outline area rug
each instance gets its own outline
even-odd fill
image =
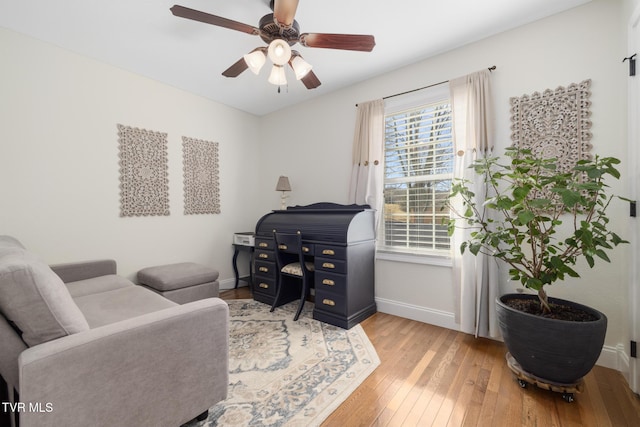
[[[359,324],[347,331],[312,319],[313,304],[307,303],[298,321],[293,321],[298,302],[283,305],[270,314],[268,305],[251,300],[229,300],[230,318],[230,343],[229,358],[230,380],[228,398],[210,409],[208,420],[191,423],[189,427],[202,426],[319,426],[362,382],[380,363],[377,353]]]

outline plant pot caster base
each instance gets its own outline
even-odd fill
[[[526,388],[529,383],[543,389],[555,392],[562,393],[562,399],[569,403],[574,402],[574,393],[579,393],[583,391],[584,382],[582,378],[575,383],[567,384],[552,382],[535,376],[523,370],[518,362],[507,351],[506,358],[508,367],[510,368],[522,388]]]

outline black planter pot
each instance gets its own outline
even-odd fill
[[[593,368],[601,352],[607,328],[607,319],[604,314],[592,308],[566,300],[549,298],[549,303],[559,303],[581,309],[594,315],[598,320],[587,322],[575,322],[551,319],[533,315],[516,310],[506,305],[505,301],[515,298],[526,298],[537,299],[537,295],[506,294],[496,300],[498,321],[506,345],[510,353],[525,371],[541,379],[562,384],[572,384],[577,382]]]

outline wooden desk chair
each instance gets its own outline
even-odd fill
[[[301,313],[306,299],[310,293],[310,288],[313,281],[314,266],[312,262],[305,261],[304,255],[302,249],[302,237],[300,232],[294,233],[280,233],[274,231],[275,253],[276,264],[278,273],[278,280],[276,296],[270,311],[272,312],[280,303],[281,296],[283,295],[283,287],[289,284],[283,278],[290,277],[301,280],[301,296],[298,309],[293,321],[297,321]]]

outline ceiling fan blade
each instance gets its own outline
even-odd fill
[[[293,23],[293,19],[296,15],[296,11],[298,8],[298,0],[275,0],[273,7],[273,15],[278,23],[279,24],[285,27],[289,27]]]
[[[309,89],[313,89],[321,85],[321,83],[317,77],[313,72],[314,71],[309,71],[301,80],[308,90]]]
[[[278,23],[285,27],[289,27],[293,23],[299,0],[274,0],[274,17]]]
[[[340,49],[345,50],[363,51],[370,52],[375,45],[375,41],[374,36],[370,35],[344,34],[312,33],[304,33],[299,36],[300,44],[307,47],[320,48]]]
[[[169,9],[176,16],[201,22],[234,30],[254,35],[259,35],[259,29],[250,25],[228,19],[178,5],[175,5]]]
[[[222,75],[226,77],[236,77],[246,70],[249,67],[243,57],[236,62],[223,72]]]

